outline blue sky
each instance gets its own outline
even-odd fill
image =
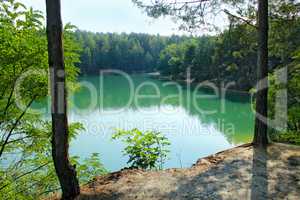
[[[176,34],[183,34],[183,32],[178,31],[177,25],[169,18],[152,19],[146,16],[140,9],[136,8],[130,0],[61,0],[62,4],[62,14],[64,23],[70,22],[81,29],[96,32],[124,32],[128,33],[133,32],[167,35]],[[31,6],[35,9],[42,10],[45,14],[45,0],[19,0],[27,6]]]

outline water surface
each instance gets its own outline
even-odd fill
[[[120,128],[127,129],[138,128],[142,130],[156,130],[161,132],[167,136],[171,143],[169,158],[164,166],[165,168],[178,167],[189,167],[200,158],[235,146],[244,143],[251,141],[252,137],[254,120],[248,96],[230,92],[226,96],[223,102],[221,98],[210,96],[213,94],[206,90],[195,90],[195,87],[183,86],[179,86],[174,83],[164,82],[141,75],[131,75],[133,90],[130,90],[130,84],[126,78],[120,76],[110,75],[104,76],[89,76],[81,77],[80,81],[84,86],[71,97],[71,104],[69,112],[69,117],[70,121],[82,122],[86,130],[81,133],[71,145],[71,153],[81,156],[83,158],[94,152],[100,153],[102,161],[107,169],[111,171],[115,171],[127,166],[127,157],[123,156],[122,149],[124,146],[121,142],[111,141],[111,136],[114,132],[114,128]],[[204,113],[204,111],[211,111],[211,114]]]

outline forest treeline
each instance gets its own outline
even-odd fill
[[[188,37],[190,36],[165,36],[134,33],[129,34],[123,33],[119,34],[115,33],[95,33],[77,30],[74,34],[76,38],[82,46],[81,59],[79,66],[83,74],[88,74],[97,72],[101,69],[119,69],[130,73],[135,72],[150,72],[159,71],[163,76],[167,76],[173,80],[182,80],[186,79],[186,72],[187,68],[191,68],[192,78],[197,82],[208,80],[219,84],[222,81],[226,83],[233,81],[235,82],[234,88],[239,90],[248,91],[253,87],[256,82],[257,48],[257,39],[256,28],[233,20],[230,27],[222,32],[214,36]],[[300,41],[300,23],[298,17],[291,20],[288,17],[270,21],[269,71],[272,73],[275,69],[285,66],[288,66],[295,61],[295,57],[299,51]]]
[[[75,36],[82,46],[81,61],[79,65],[82,73],[92,73],[97,72],[101,69],[116,69],[123,70],[127,72],[151,72],[156,70],[160,60],[160,52],[170,44],[179,43],[189,40],[190,37],[174,35],[170,37],[157,35],[152,35],[140,33],[133,33],[129,34],[123,33],[120,34],[116,33],[96,33],[79,30],[75,32]]]

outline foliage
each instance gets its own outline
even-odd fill
[[[150,169],[157,168],[161,169],[167,157],[167,153],[170,151],[166,148],[171,144],[165,136],[158,132],[152,131],[148,131],[142,132],[137,129],[133,129],[128,131],[119,129],[112,137],[114,140],[121,139],[127,145],[124,150],[124,154],[129,156],[128,164],[131,164],[131,167],[135,168]]]
[[[276,66],[276,70],[280,69],[287,70],[287,84],[278,83],[278,77],[275,72],[270,75],[271,84],[269,90],[269,115],[273,118],[276,107],[275,109],[276,94],[279,90],[283,89],[287,90],[287,110],[287,131],[282,133],[272,130],[270,135],[273,140],[278,141],[287,142],[299,145],[300,135],[300,96],[300,64],[300,55],[299,51],[300,41],[300,31],[299,33],[300,21],[299,17],[300,9],[300,5],[292,2],[277,2],[276,12],[273,14],[277,17],[271,21],[271,30],[270,52]]]
[[[98,153],[93,153],[91,156],[85,159],[81,162],[77,161],[81,158],[77,157],[73,157],[72,162],[76,164],[76,169],[79,179],[80,184],[85,184],[92,180],[93,180],[94,177],[102,175],[109,173],[108,172],[105,168],[101,162],[101,161],[100,157]]]
[[[192,71],[192,78],[196,81],[200,81],[210,80],[218,83],[222,81],[227,82],[236,81],[236,89],[247,90],[251,89],[255,82],[256,51],[257,47],[255,40],[255,29],[244,24],[233,24],[231,28],[216,36],[203,36],[198,38],[182,36],[173,36],[169,37],[155,36],[144,34],[114,34],[94,33],[79,31],[76,32],[77,37],[83,45],[85,50],[81,54],[82,63],[79,65],[83,73],[93,73],[106,68],[123,70],[127,72],[146,72],[159,71],[163,76],[168,76],[174,80],[186,79],[186,71],[189,66]],[[129,51],[127,50],[135,49],[135,51]]]
[[[180,21],[180,29],[191,31],[195,30],[201,26],[207,29],[213,28],[212,24],[208,20],[213,17],[213,16],[220,12],[221,6],[220,8],[221,3],[228,2],[231,1],[225,0],[198,1],[191,0],[181,1],[172,1],[158,0],[154,1],[140,0],[132,0],[133,3],[146,12],[148,16],[156,18],[163,16],[172,16],[176,18],[176,19]],[[237,2],[236,0],[232,0],[233,2]]]
[[[222,33],[216,36],[205,36],[195,39],[191,39],[181,43],[168,45],[165,49],[161,51],[159,70],[165,75],[170,75],[175,80],[182,79],[182,80],[186,79],[187,72],[187,68],[191,68],[191,78],[196,82],[200,82],[208,80],[218,84],[222,82],[226,83],[231,82],[235,82],[234,88],[236,89],[248,91],[254,86],[256,78],[255,67],[256,69],[256,51],[257,47],[254,35],[256,30],[243,24],[232,25],[231,30],[226,30]]]
[[[51,126],[49,122],[45,121],[44,115],[49,114],[47,109],[44,113],[31,112],[32,103],[43,99],[48,96],[48,62],[46,32],[42,22],[43,18],[40,12],[32,9],[28,9],[22,4],[14,0],[0,1],[0,115],[0,199],[38,199],[47,194],[53,191],[59,190],[59,186],[52,161],[51,150]],[[74,66],[79,60],[81,50],[81,46],[76,42],[73,27],[68,24],[65,26],[64,37],[65,60],[67,76],[67,82],[70,89],[76,89],[76,79],[80,70]],[[77,167],[81,169],[79,173],[81,180],[86,180],[102,168],[96,155],[94,155],[82,164],[77,157],[72,159],[74,163],[77,163]],[[80,123],[72,123],[69,130],[70,140],[74,139],[79,132],[84,129]],[[92,168],[86,169],[82,166],[88,166],[90,162]]]
[[[78,65],[83,73],[91,73],[98,72],[102,69],[116,69],[123,70],[127,72],[152,72],[156,70],[159,59],[160,51],[164,49],[169,44],[185,40],[189,37],[184,37],[174,36],[168,37],[157,35],[140,34],[136,33],[127,34],[123,33],[119,34],[115,33],[95,33],[83,31],[76,31],[75,35],[82,45],[84,50],[81,54],[81,64]]]
[[[191,40],[186,41],[181,43],[177,45],[176,44],[172,44],[168,46],[161,52],[160,59],[160,68],[163,74],[172,76],[173,79],[177,80],[181,78],[185,75],[186,71],[186,68],[191,66],[193,61],[195,57],[196,41],[191,39]]]
[[[210,80],[216,83],[234,81],[236,84],[235,88],[242,90],[251,90],[255,85],[256,81],[256,65],[257,61],[256,54],[258,48],[256,34],[257,30],[256,13],[257,1],[233,0],[199,1],[188,0],[183,2],[181,1],[170,1],[158,0],[154,1],[132,0],[137,6],[143,10],[150,16],[156,18],[162,16],[171,16],[180,21],[181,27],[187,30],[199,30],[206,27],[212,20],[207,18],[222,12],[228,15],[229,29],[224,31],[215,38],[214,50],[207,54],[212,60],[206,63],[206,67],[210,73],[206,72],[201,63],[194,62],[193,70],[192,74],[194,79],[199,81]],[[300,119],[299,112],[299,93],[300,89],[299,68],[300,25],[299,21],[300,17],[300,5],[299,1],[289,0],[274,0],[269,2],[269,22],[270,26],[269,35],[269,61],[270,83],[268,108],[269,116],[273,117],[275,110],[276,93],[281,89],[287,88],[288,92],[288,117],[287,132],[282,134],[286,137],[299,137],[299,123]],[[172,53],[176,49],[181,48],[175,45],[167,47],[169,53],[168,60],[163,62],[169,69],[187,68],[189,65],[182,66],[183,59],[177,54]],[[288,67],[288,79],[287,84],[283,85],[277,83],[276,70]],[[201,46],[198,49],[206,49],[209,47]],[[183,73],[177,70],[175,74]],[[205,76],[199,75],[204,72]]]
[[[271,132],[271,137],[274,142],[279,142],[292,144],[296,145],[300,145],[300,134],[299,132],[287,131],[288,132],[272,133]]]
[[[2,181],[0,187],[1,194],[0,195],[1,199],[38,199],[52,192],[56,192],[60,190],[60,186],[57,178],[52,160],[51,151],[51,145],[50,141],[51,137],[51,123],[47,122],[43,122],[43,127],[38,129],[37,133],[41,135],[36,136],[36,141],[28,146],[24,143],[24,148],[28,148],[21,152],[19,160],[9,161],[10,164],[6,166],[4,162],[0,169],[1,179]],[[85,184],[92,179],[95,175],[99,175],[107,173],[100,161],[98,154],[92,154],[91,157],[81,161],[78,156],[71,157],[72,163],[76,165],[78,175],[80,184]],[[70,139],[75,139],[79,131],[83,129],[82,125],[79,123],[74,123],[69,126],[70,135]]]

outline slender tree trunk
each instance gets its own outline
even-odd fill
[[[259,81],[257,89],[258,90],[256,100],[256,112],[266,119],[263,121],[256,116],[255,125],[255,131],[253,143],[256,145],[263,146],[267,145],[268,141],[267,132],[267,109],[268,105],[267,101],[268,91],[268,0],[258,0],[258,43],[259,47],[258,54],[258,58],[257,81]]]
[[[60,0],[46,0],[47,12],[47,26],[48,48],[49,65],[51,80],[52,111],[52,155],[56,171],[62,190],[62,199],[69,200],[73,199],[80,194],[80,190],[74,167],[70,163],[68,153],[68,132],[67,109],[66,96],[65,71],[62,38],[62,26],[61,13]]]

